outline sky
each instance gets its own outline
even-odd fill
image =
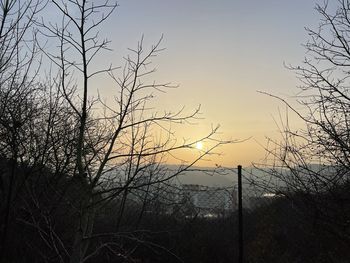
[[[279,114],[285,112],[285,106],[276,100],[257,91],[262,91],[286,98],[296,95],[298,82],[294,73],[287,69],[284,64],[299,65],[305,57],[305,50],[302,45],[308,40],[304,27],[316,28],[319,22],[319,16],[315,9],[315,0],[220,0],[216,1],[208,0],[120,0],[117,10],[103,27],[100,35],[106,35],[112,42],[110,46],[114,51],[106,56],[101,56],[99,63],[103,64],[107,58],[117,64],[126,53],[128,47],[134,47],[144,34],[146,47],[156,42],[164,34],[162,45],[165,49],[154,61],[157,71],[154,75],[155,80],[171,82],[180,86],[157,97],[157,107],[160,111],[164,109],[176,110],[184,106],[187,111],[201,105],[202,118],[194,125],[180,128],[176,131],[178,137],[195,138],[203,136],[210,131],[211,127],[219,124],[221,128],[218,136],[223,139],[250,140],[221,147],[219,151],[223,154],[213,158],[213,162],[224,166],[249,165],[253,162],[258,162],[265,157],[264,147],[266,143],[266,137],[278,137]],[[106,90],[105,95],[113,91]],[[294,125],[299,125],[297,119]]]

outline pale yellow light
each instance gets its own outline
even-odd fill
[[[196,147],[198,150],[202,150],[203,148],[203,143],[200,141],[196,143]]]

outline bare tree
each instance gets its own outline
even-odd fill
[[[105,69],[92,71],[91,66],[101,51],[108,50],[109,41],[99,39],[98,28],[113,14],[118,2],[108,0],[98,5],[92,1],[48,1],[1,1],[0,54],[0,156],[1,232],[1,257],[6,260],[5,252],[11,247],[11,253],[17,253],[17,246],[22,246],[36,254],[35,258],[47,262],[85,262],[105,251],[125,260],[132,256],[134,250],[130,247],[124,247],[123,242],[146,245],[144,232],[138,228],[150,200],[155,203],[165,196],[170,200],[172,195],[170,180],[193,166],[197,161],[208,155],[215,154],[214,150],[219,146],[231,142],[214,139],[218,127],[212,128],[207,136],[190,141],[177,139],[171,128],[174,124],[186,125],[198,119],[199,108],[186,115],[182,108],[177,112],[156,112],[149,106],[157,92],[163,92],[174,86],[169,83],[158,83],[150,81],[154,69],[150,63],[153,57],[159,55],[161,39],[148,50],[144,49],[143,38],[124,60],[124,66],[117,68],[111,66]],[[93,90],[91,79],[103,74],[113,81],[116,93],[113,101],[106,101],[99,97],[91,97]],[[169,157],[181,159],[176,154],[182,150],[194,148],[196,142],[207,140],[211,148],[199,152],[197,157],[172,169],[165,165]],[[110,232],[98,232],[95,226],[97,214],[110,204],[115,205],[116,227]],[[128,233],[122,232],[122,225],[130,200],[138,200],[134,231]],[[58,20],[50,21],[37,19],[39,12],[48,7],[57,11]],[[30,232],[21,243],[10,235],[23,228]],[[171,252],[149,241],[146,246]]]
[[[40,89],[36,85],[36,74],[39,67],[38,58],[38,51],[35,42],[35,33],[33,29],[33,25],[37,15],[44,6],[43,1],[7,1],[0,1],[0,156],[1,160],[10,160],[8,176],[1,175],[0,179],[1,213],[3,216],[1,220],[1,227],[0,231],[1,235],[1,257],[6,251],[6,247],[10,225],[13,203],[15,201],[18,187],[20,183],[16,175],[16,169],[19,163],[24,160],[28,153],[33,130],[32,125],[38,111],[35,102]]]
[[[326,230],[348,244],[350,240],[349,217],[349,194],[350,150],[349,116],[350,108],[349,74],[350,58],[349,39],[350,25],[350,2],[346,0],[341,0],[336,3],[336,9],[332,2],[325,1],[324,5],[317,5],[316,9],[321,16],[321,21],[317,29],[306,29],[310,39],[306,44],[307,57],[302,65],[297,67],[291,67],[297,74],[301,82],[300,91],[297,96],[297,101],[303,110],[299,110],[286,100],[270,94],[267,95],[280,99],[295,114],[305,122],[305,128],[296,130],[290,128],[288,118],[282,122],[281,129],[282,140],[269,139],[269,147],[267,147],[267,162],[256,166],[265,171],[265,177],[254,178],[254,182],[268,191],[272,191],[281,196],[285,196],[293,200],[294,207],[298,208],[301,212],[310,214],[316,224],[321,225],[320,229]]]
[[[55,21],[37,20],[35,24],[39,29],[40,52],[51,62],[50,72],[46,72],[48,78],[41,81],[43,99],[37,105],[41,106],[35,125],[42,124],[43,129],[36,128],[37,147],[38,151],[32,148],[29,157],[23,158],[30,162],[35,155],[41,166],[51,170],[54,178],[62,176],[67,187],[62,187],[62,183],[49,183],[48,185],[59,199],[61,207],[67,207],[67,212],[74,223],[73,232],[66,240],[54,227],[52,209],[45,208],[41,201],[47,190],[34,193],[28,190],[30,199],[26,201],[29,218],[22,219],[23,223],[36,229],[41,238],[60,261],[83,262],[97,255],[106,249],[122,257],[126,257],[127,253],[120,243],[121,238],[142,243],[142,239],[120,233],[119,228],[129,197],[137,192],[149,192],[155,186],[160,187],[176,176],[191,169],[194,164],[205,156],[212,154],[217,147],[230,142],[215,139],[218,127],[213,128],[205,137],[190,141],[177,139],[170,127],[174,124],[188,124],[198,118],[199,108],[186,115],[182,108],[177,112],[155,112],[149,105],[155,93],[173,87],[170,83],[158,83],[149,81],[155,69],[150,66],[151,59],[161,51],[161,40],[146,51],[142,39],[125,59],[123,67],[117,68],[111,67],[93,71],[91,66],[101,51],[108,50],[109,40],[100,40],[98,33],[99,27],[110,17],[117,6],[117,1],[107,0],[100,4],[90,1],[51,1],[50,6],[56,9],[59,19]],[[99,233],[94,230],[97,211],[114,200],[119,200],[117,230],[107,233]],[[181,164],[176,170],[169,169],[165,164],[170,155],[176,158],[178,150],[194,148],[197,141],[208,140],[212,144],[208,150],[201,151],[195,159]],[[100,97],[94,98],[90,95],[93,91],[91,79],[103,74],[110,77],[117,91],[113,102],[106,102]],[[38,206],[51,212],[37,214],[42,220],[37,220],[33,207]],[[144,213],[140,210],[139,217]]]

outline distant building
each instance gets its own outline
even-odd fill
[[[204,217],[216,217],[223,216],[229,212],[236,209],[236,192],[231,188],[223,188],[204,186],[192,184],[183,184],[182,187],[182,197],[187,204],[193,206],[194,209],[197,215]]]

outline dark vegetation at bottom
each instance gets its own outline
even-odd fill
[[[96,235],[89,246],[87,254],[98,251],[84,262],[219,262],[233,262],[237,257],[237,215],[235,211],[226,217],[210,219],[163,213],[161,209],[145,213],[139,218],[137,207],[127,208],[120,222],[118,201],[113,201],[98,210],[93,236]],[[244,211],[244,240],[245,262],[257,263],[262,262],[349,262],[350,255],[349,220],[350,216],[349,193],[350,187],[345,186],[340,189],[335,189],[337,200],[328,194],[322,196],[303,193],[294,193],[287,197],[276,197],[254,209]],[[72,179],[64,176],[54,177],[45,169],[32,170],[27,167],[17,167],[16,174],[15,195],[12,200],[8,223],[5,225],[6,199],[8,192],[6,181],[10,165],[4,162],[1,166],[1,240],[2,262],[68,262],[70,250],[72,246],[74,223],[77,216],[73,208],[75,197],[82,190],[75,187]],[[51,244],[57,244],[58,240],[65,246],[55,247]],[[31,176],[26,179],[26,173]],[[112,237],[108,233],[115,233]]]

